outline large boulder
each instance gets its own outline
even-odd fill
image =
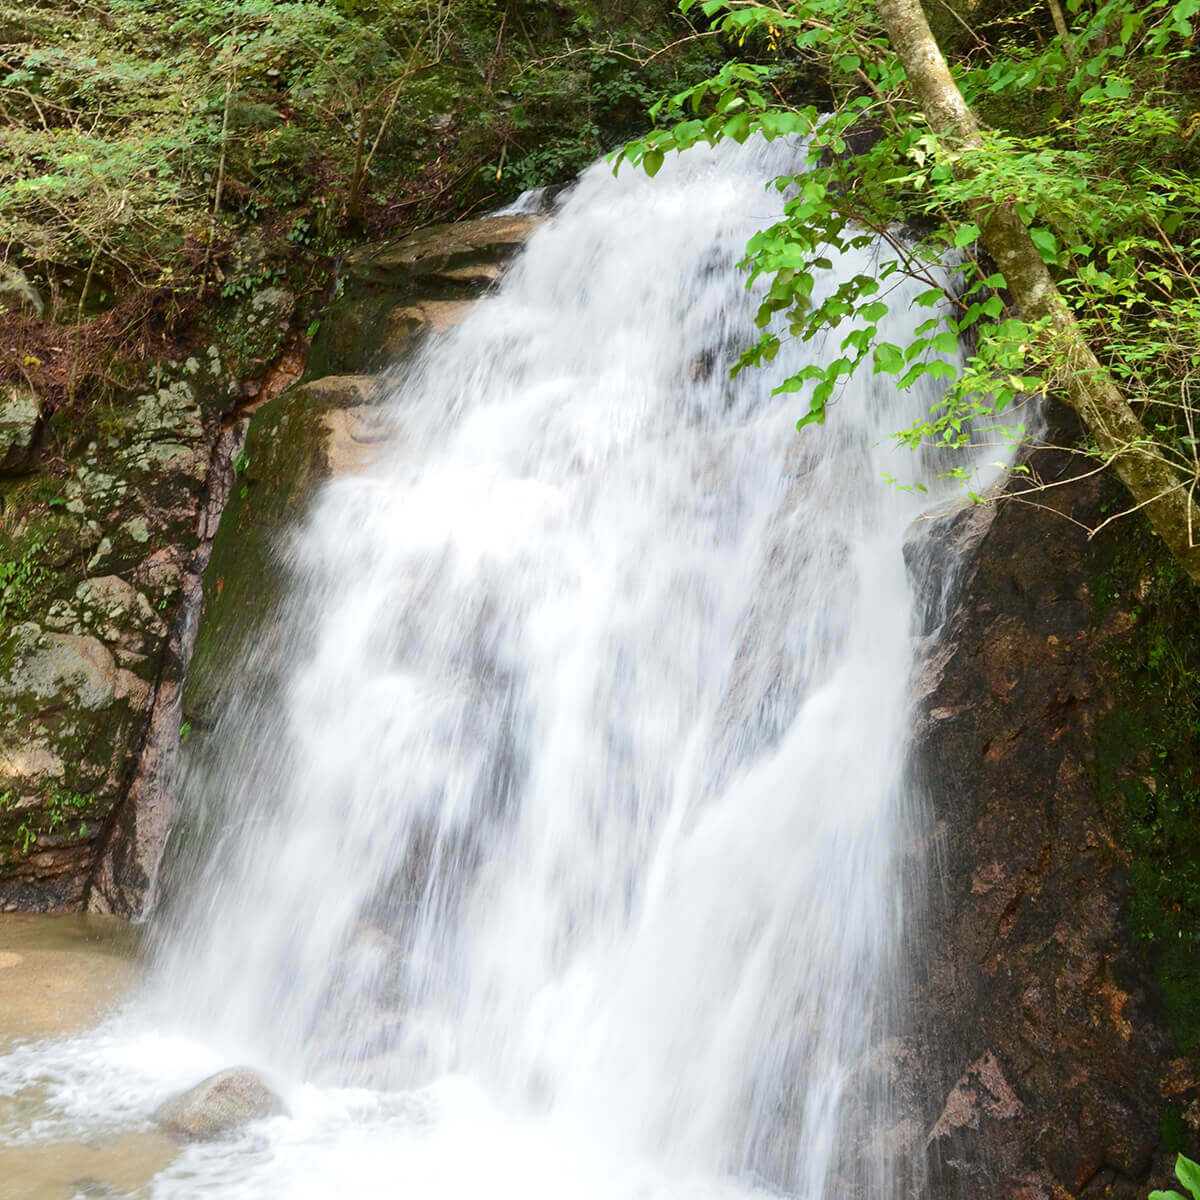
[[[234,1067],[214,1074],[190,1089],[167,1100],[155,1113],[155,1120],[164,1131],[178,1138],[190,1140],[211,1140],[232,1132],[253,1121],[283,1114],[285,1110],[282,1102],[257,1072],[247,1067]]]
[[[544,219],[531,214],[508,214],[428,227],[403,239],[360,247],[346,256],[346,267],[355,277],[387,283],[430,277],[458,283],[490,283],[500,275],[496,264],[512,257]]]

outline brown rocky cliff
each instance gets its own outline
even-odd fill
[[[1137,595],[1115,596],[1095,582],[1110,574],[1134,516],[1090,540],[1083,526],[1098,525],[1108,485],[1095,476],[1030,497],[1040,506],[1013,500],[943,519],[931,542],[977,549],[953,613],[943,626],[921,678],[914,762],[930,808],[925,858],[932,876],[924,901],[923,960],[914,983],[907,1092],[919,1111],[932,1196],[973,1200],[1035,1200],[1082,1196],[1144,1197],[1172,1160],[1160,1134],[1172,1086],[1166,1076],[1188,1072],[1172,1043],[1148,951],[1131,930],[1128,820],[1120,798],[1099,784],[1099,763],[1112,714],[1130,699],[1113,662],[1138,651]],[[1062,452],[1040,452],[1033,465],[1044,480],[1067,480],[1087,466]],[[1173,1099],[1185,1105],[1187,1078]],[[1167,716],[1150,711],[1150,725]]]

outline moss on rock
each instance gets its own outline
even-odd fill
[[[228,679],[235,677],[252,641],[261,637],[263,627],[279,598],[284,573],[279,551],[282,534],[300,512],[321,481],[333,474],[335,438],[327,414],[338,409],[361,408],[374,391],[373,379],[363,376],[339,376],[297,385],[260,408],[251,420],[243,450],[235,463],[235,481],[217,533],[205,577],[200,625],[184,692],[185,719],[195,728],[204,728]]]
[[[1130,868],[1130,920],[1133,934],[1149,947],[1173,1034],[1182,1053],[1200,1051],[1200,684],[1200,600],[1193,585],[1137,517],[1126,522],[1125,536],[1115,542],[1111,560],[1091,583],[1102,612],[1119,606],[1130,615],[1128,637],[1108,643],[1107,652],[1118,701],[1099,722],[1095,770],[1100,797],[1122,810]]]

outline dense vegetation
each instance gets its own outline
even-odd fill
[[[335,254],[351,243],[498,205],[528,187],[566,182],[579,167],[639,128],[650,100],[715,66],[710,49],[668,3],[508,0],[75,0],[0,3],[0,272],[0,377],[30,384],[48,408],[112,395],[144,374],[144,364],[216,333],[226,303],[286,277],[303,310],[327,285]]]

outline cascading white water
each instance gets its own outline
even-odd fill
[[[196,849],[176,866],[180,902],[151,988],[129,1012],[82,1040],[24,1048],[0,1061],[0,1094],[38,1083],[49,1097],[36,1129],[0,1128],[2,1141],[138,1124],[168,1092],[230,1062],[251,1061],[278,1083],[291,1112],[218,1147],[191,1147],[154,1183],[156,1197],[329,1197],[715,1198],[773,1189],[808,1200],[834,1195],[888,1196],[884,1084],[870,1054],[886,1031],[901,918],[898,848],[912,820],[903,777],[914,606],[901,552],[906,528],[930,498],[887,488],[882,474],[915,475],[921,463],[888,439],[930,405],[930,393],[864,374],[843,390],[826,427],[792,432],[803,398],[769,396],[778,373],[727,371],[754,331],[755,301],[736,266],[749,233],[778,216],[783,198],[764,183],[796,163],[796,147],[750,143],[689,152],[653,179],[599,165],[587,172],[494,294],[432,348],[387,403],[394,445],[383,467],[327,486],[286,549],[295,582],[270,670],[279,687],[229,685],[229,704],[185,790]],[[904,282],[893,289],[890,341],[904,342],[912,299]],[[836,263],[827,283],[873,266],[867,253]],[[780,356],[785,371],[825,348],[791,343]]]

